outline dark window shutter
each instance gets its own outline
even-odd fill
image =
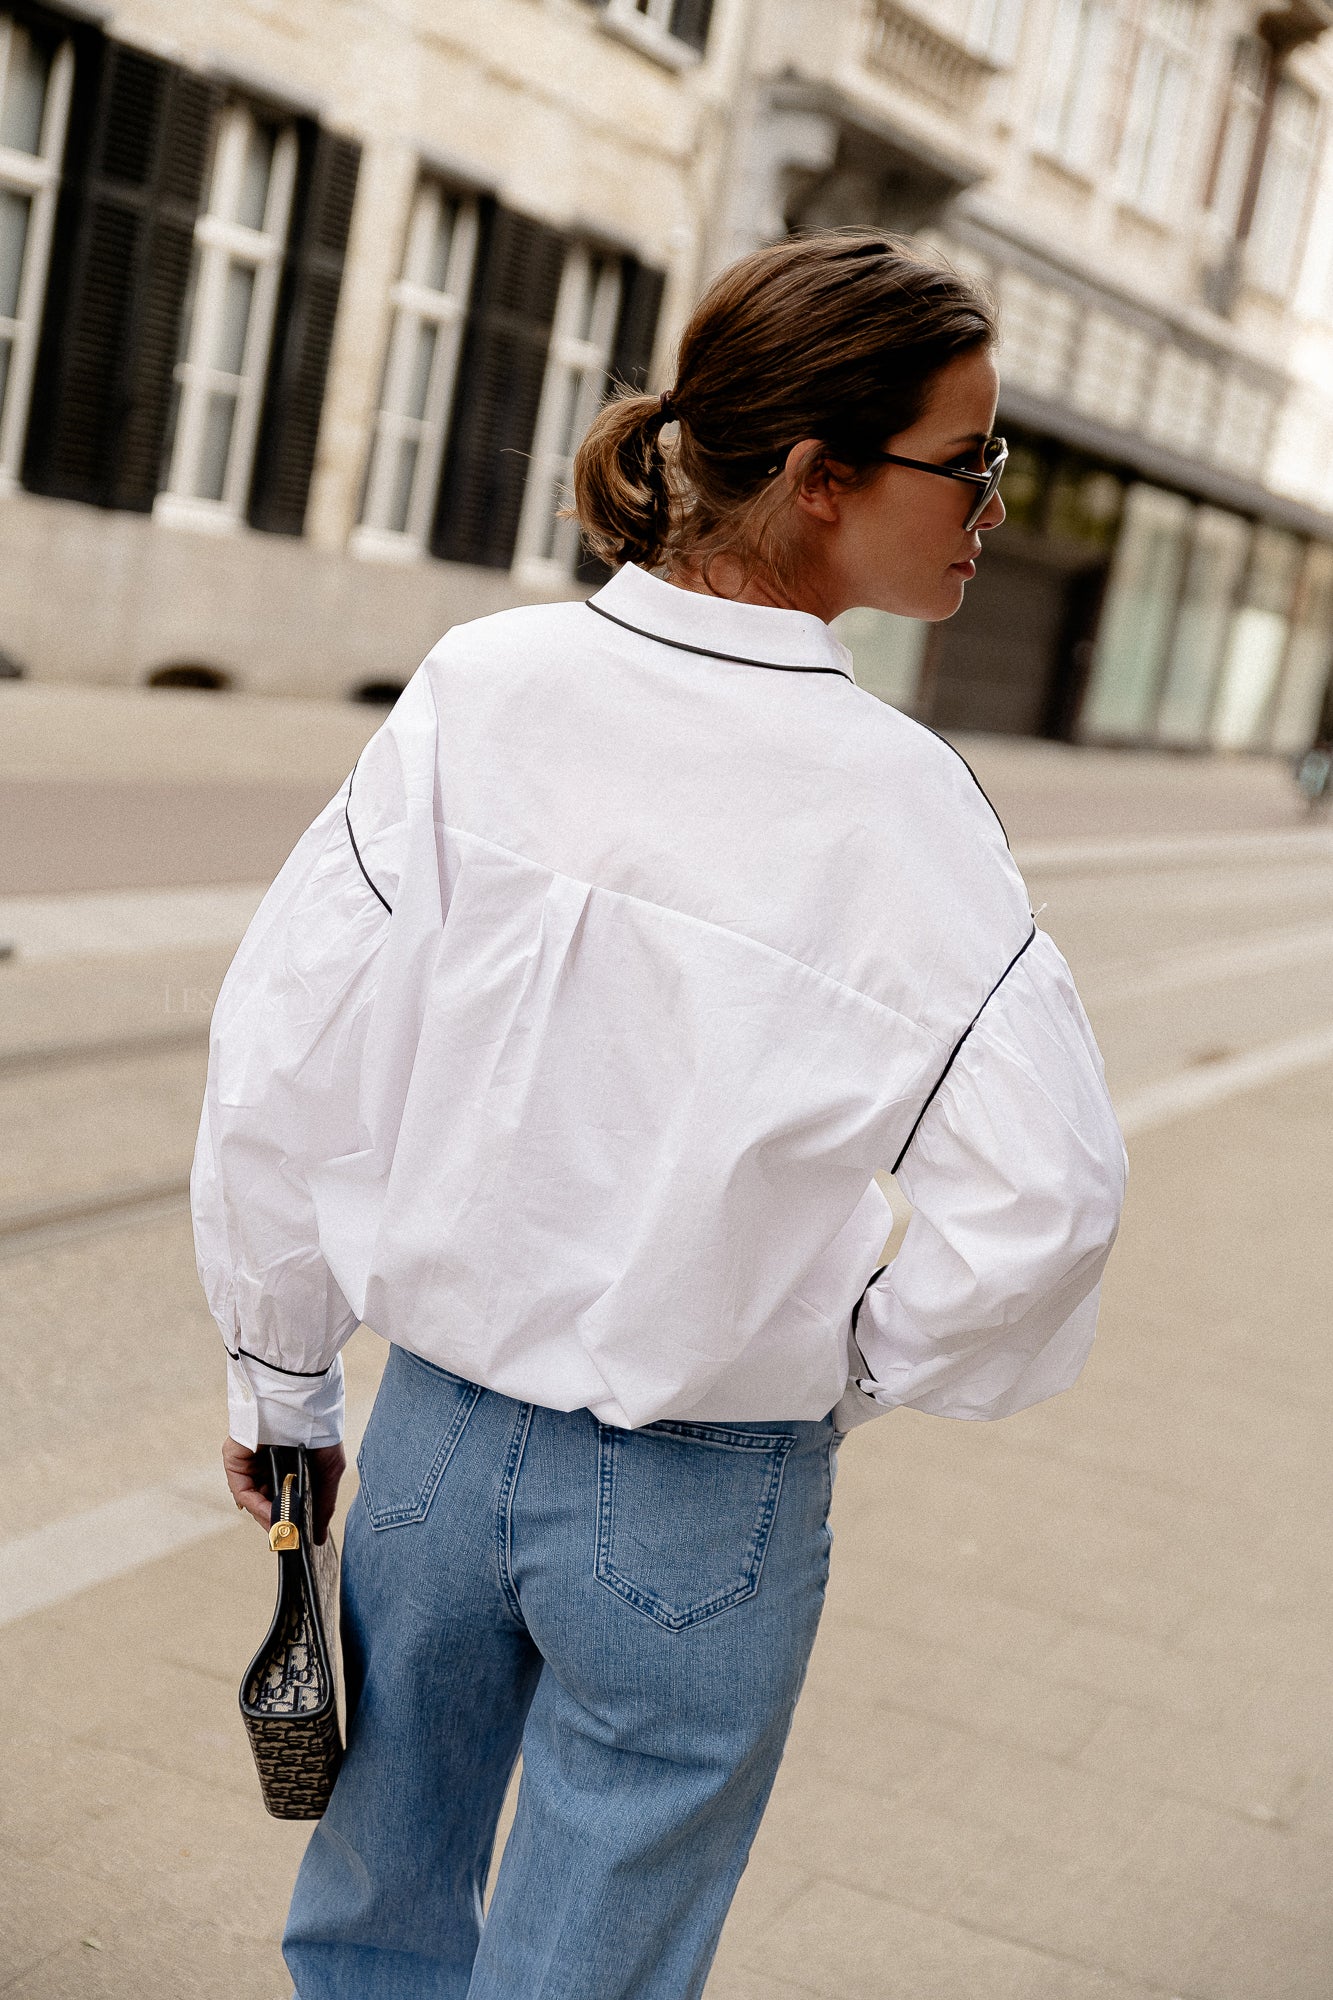
[[[626,256],[622,261],[620,306],[611,359],[610,374],[612,384],[621,382],[639,391],[647,388],[665,284],[665,273],[640,263],[634,256]]]
[[[432,540],[433,553],[447,560],[505,569],[512,561],[566,246],[564,237],[537,221],[489,202],[483,204],[478,262],[454,402],[454,413]]]
[[[669,23],[670,33],[702,54],[705,51],[713,8],[713,0],[675,0]]]
[[[173,71],[166,87],[155,175],[155,206],[150,220],[131,331],[132,353],[130,381],[111,492],[112,506],[149,509],[164,479],[163,452],[193,247],[195,222],[204,184],[219,93],[206,81],[182,71]]]
[[[303,122],[291,231],[277,305],[275,328],[253,474],[248,519],[254,528],[290,535],[302,534],[314,461],[361,151],[357,143]]]
[[[34,491],[130,510],[150,510],[157,490],[192,243],[218,93],[202,80],[132,48],[104,42],[95,80],[86,79],[71,108],[71,135],[91,134],[81,158],[69,157],[59,208],[27,445],[24,481]]]
[[[609,372],[608,391],[621,384],[641,392],[647,389],[665,284],[665,273],[640,263],[637,258],[628,255],[622,260],[620,304]],[[579,580],[594,586],[607,580],[613,571],[586,549],[575,571]]]

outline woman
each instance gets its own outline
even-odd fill
[[[670,394],[611,400],[578,453],[575,508],[589,546],[619,570],[590,600],[513,610],[453,629],[433,651],[267,894],[219,993],[192,1189],[200,1274],[231,1357],[227,1472],[237,1503],[269,1522],[252,1452],[267,1441],[315,1446],[325,1522],[343,1469],[340,1346],[360,1320],[391,1342],[343,1553],[349,1752],[297,1880],[283,1948],[302,2000],[682,2000],[699,1994],[779,1761],[825,1594],[834,1452],[847,1429],[898,1404],[962,1419],[1005,1416],[1072,1384],[1088,1352],[1126,1167],[1094,1040],[1061,954],[1037,928],[998,820],[962,760],[940,739],[862,691],[829,621],[854,604],[936,621],[957,611],[985,532],[1001,523],[993,312],[972,284],[883,235],[826,234],[763,249],[720,275],[689,322]],[[890,1219],[873,1174],[893,1168],[916,1211],[896,1260],[873,1271]],[[502,1797],[521,1749],[521,1796],[485,1925],[480,1904]]]

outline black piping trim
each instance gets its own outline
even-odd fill
[[[964,766],[992,812],[999,825],[1007,847],[1010,846],[1006,828],[997,810],[969,762],[948,739],[926,724],[922,724],[928,731],[948,747]]]
[[[852,1308],[851,1321],[851,1332],[854,1344],[859,1314],[866,1295],[870,1289],[889,1267],[887,1263],[877,1268],[870,1276],[862,1293]],[[866,1365],[864,1355],[858,1345],[857,1352],[864,1368]],[[869,1376],[869,1370],[867,1366],[865,1371]]]
[[[890,1171],[896,1174],[930,1106],[946,1079],[958,1055],[990,1000],[1037,936],[1036,920],[1024,942],[985,997],[973,1018],[956,1043],[941,1073],[921,1109]]]
[[[328,1373],[333,1364],[331,1362],[324,1370],[314,1371],[299,1371],[283,1368],[239,1345],[235,1352],[229,1349],[225,1349],[232,1361],[244,1356],[276,1372],[301,1379],[323,1379]]]
[[[388,913],[392,916],[392,907],[372,879],[366,869],[352,827],[349,810],[351,791],[358,757],[349,776],[344,811],[348,835],[356,861],[366,882]]]
[[[816,674],[831,674],[850,682],[852,677],[838,668],[790,665],[719,652],[713,649],[665,638],[657,634],[632,625],[608,613],[588,598],[585,603],[587,609],[622,629],[673,649],[726,662],[766,668],[770,670]]]

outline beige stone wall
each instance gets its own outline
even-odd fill
[[[452,625],[516,602],[508,574],[427,560],[407,566],[365,561],[294,538],[256,533],[203,534],[155,522],[145,515],[111,512],[20,494],[0,501],[0,644],[37,678],[107,685],[142,683],[159,667],[189,664],[223,670],[240,689],[286,695],[349,694],[366,681],[405,681],[436,640]]]
[[[586,226],[669,273],[659,344],[663,367],[698,288],[705,221],[717,199],[732,96],[753,0],[718,0],[707,60],[673,67],[617,36],[583,0],[411,0],[393,9],[360,0],[129,0],[105,22],[109,33],[172,59],[283,95],[361,141],[363,153],[304,539],[295,541],[246,530],[207,533],[18,494],[0,500],[0,645],[42,678],[137,682],[156,666],[190,660],[222,667],[248,688],[285,693],[340,692],[366,679],[404,678],[446,626],[529,596],[505,574],[423,560],[388,564],[349,554],[389,327],[389,288],[397,274],[418,162],[455,168],[515,207],[574,232]]]

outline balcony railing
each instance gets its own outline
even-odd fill
[[[999,66],[987,56],[972,49],[896,0],[875,0],[870,12],[870,32],[866,50],[867,68],[925,98],[939,108],[954,114],[971,112]]]

